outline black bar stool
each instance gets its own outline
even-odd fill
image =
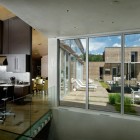
[[[1,99],[3,102],[3,109],[1,113],[0,112],[1,117],[0,118],[0,122],[4,122],[4,121],[6,118],[6,116],[10,116],[11,115],[15,117],[15,113],[11,112],[12,111],[7,111],[7,101],[8,101],[10,97],[8,97],[8,87],[3,87],[3,93],[1,94],[3,94]]]

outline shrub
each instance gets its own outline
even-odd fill
[[[119,111],[121,110],[121,103],[120,105],[121,101],[121,95],[119,93],[115,93],[113,94],[109,94],[109,103],[112,105],[114,105],[116,110]],[[129,113],[136,114],[136,111],[133,109],[132,104],[131,98],[127,97],[124,97],[124,111],[125,113]]]
[[[109,94],[109,103],[112,105],[116,104],[115,103],[115,98],[113,94]]]
[[[121,98],[120,94],[116,93],[114,94],[109,94],[109,102],[112,106],[113,105],[117,103],[120,103],[121,99]]]
[[[131,105],[132,104],[132,100],[128,97],[125,97],[124,100],[124,105]]]
[[[122,102],[121,101],[121,97],[119,93],[115,93],[117,94],[114,94],[115,100],[115,104]]]

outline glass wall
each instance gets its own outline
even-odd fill
[[[139,58],[140,50],[140,34],[130,34],[123,33],[119,34],[88,37],[85,39],[77,39],[61,40],[60,47],[60,76],[65,71],[63,75],[63,81],[60,77],[60,105],[63,105],[75,107],[80,107],[88,109],[100,110],[104,111],[115,112],[123,114],[128,114],[139,115],[140,113],[139,102],[140,104],[140,76],[139,72],[140,62]]]
[[[85,39],[70,39],[72,40],[68,40],[62,41],[60,43],[60,105],[71,106],[85,108],[85,91],[86,87],[85,82],[86,78],[85,74],[86,74],[84,65],[85,65],[85,53],[86,48],[85,43]],[[82,83],[80,82],[84,82],[84,84]]]
[[[114,35],[112,36],[107,36],[93,37],[89,38],[89,52],[88,56],[89,64],[88,71],[89,69],[89,86],[88,84],[89,90],[89,109],[94,109],[107,111],[116,112],[120,111],[120,103],[121,83],[120,79],[121,79],[120,75],[121,57],[121,36],[119,35]],[[115,102],[115,98],[119,98],[118,99],[117,103]],[[118,106],[117,108],[116,110],[116,106]]]
[[[140,106],[139,102],[140,96],[140,62],[140,34],[125,34],[124,38],[125,44],[125,49],[124,56],[125,54],[124,67],[125,85],[124,89],[125,87],[124,93],[125,91],[124,98],[124,113],[129,114],[140,115]]]

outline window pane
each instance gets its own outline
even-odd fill
[[[85,80],[86,69],[84,69],[85,61],[86,44],[86,40],[84,39],[73,39],[71,40],[65,40],[60,42],[60,105],[78,107],[85,108],[85,91],[86,93],[85,83],[83,84],[85,85],[81,85],[80,81],[85,82]]]
[[[125,81],[125,88],[124,93],[125,91],[124,98],[124,111],[126,114],[130,114],[139,115],[140,113],[140,89],[139,91],[140,85],[140,34],[128,34],[126,35],[125,36],[125,59],[124,74],[126,78]]]
[[[121,77],[120,79],[121,74],[120,69],[121,71],[121,63],[120,65],[121,59],[121,36],[105,36],[101,37],[93,37],[89,39],[89,108],[92,109],[107,111],[116,112],[120,112],[121,90]]]

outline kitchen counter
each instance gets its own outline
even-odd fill
[[[13,86],[15,85],[9,84],[0,84],[0,87],[6,87],[4,86],[8,87]]]
[[[30,86],[30,84],[16,84],[13,86],[18,87],[23,87]]]
[[[8,87],[12,86],[19,87],[23,87],[30,86],[30,84],[14,84],[16,85],[10,84],[0,84],[0,87],[8,86]]]
[[[26,95],[30,94],[30,84],[8,84],[4,83],[6,84],[0,84],[0,93],[3,93],[3,88],[6,87],[8,88],[7,94],[9,98],[10,96],[12,100],[14,96],[14,102],[16,103],[20,103],[24,101],[24,98],[26,98]]]

